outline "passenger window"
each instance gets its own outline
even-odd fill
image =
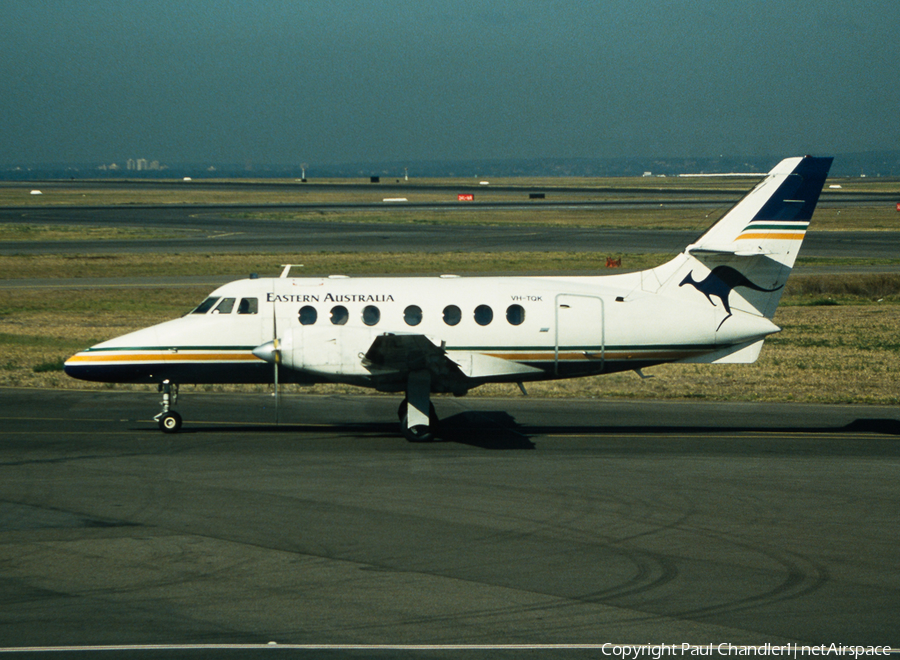
[[[230,314],[233,310],[235,304],[236,298],[223,298],[219,304],[218,304],[213,312],[215,314]]]
[[[506,316],[508,321],[511,325],[519,325],[523,323],[525,318],[525,310],[521,305],[515,304],[507,308]]]
[[[311,325],[316,323],[317,319],[317,311],[314,307],[308,306],[304,306],[299,311],[298,317],[301,325]]]
[[[347,323],[349,316],[347,308],[343,306],[334,306],[331,311],[331,323],[335,325],[343,325]]]
[[[482,326],[485,326],[491,323],[493,318],[493,311],[488,305],[479,305],[475,310],[474,316],[476,323]]]
[[[204,314],[208,312],[215,304],[219,299],[218,297],[208,297],[197,307],[190,313],[195,314]]]
[[[372,326],[376,325],[380,319],[380,310],[375,306],[365,306],[362,315],[362,319],[365,325]]]
[[[240,302],[238,309],[238,314],[258,314],[258,298],[243,298]]]
[[[422,319],[422,312],[421,308],[415,305],[409,305],[404,311],[404,321],[411,326],[415,326],[421,323]]]
[[[461,320],[461,312],[460,308],[454,305],[449,305],[443,309],[443,320],[447,325],[454,326],[458,324]]]

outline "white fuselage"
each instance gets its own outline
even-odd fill
[[[436,418],[429,395],[440,391],[460,395],[483,383],[533,381],[639,369],[664,362],[755,362],[765,337],[780,330],[772,321],[833,159],[808,157],[786,158],[702,236],[665,264],[637,273],[586,277],[288,278],[250,279],[233,282],[219,288],[187,316],[98,344],[69,358],[65,373],[90,381],[159,383],[163,397],[160,427],[168,433],[179,429],[182,418],[169,408],[179,383],[341,382],[406,393],[398,411],[404,436],[416,441],[433,437]]]
[[[73,377],[118,382],[271,382],[273,367],[252,353],[254,349],[277,338],[283,382],[341,381],[387,389],[402,389],[402,379],[394,383],[388,370],[375,368],[364,356],[379,335],[421,335],[443,350],[461,371],[447,391],[464,391],[483,382],[542,380],[640,368],[664,362],[693,359],[754,342],[779,329],[766,319],[742,313],[717,330],[723,311],[698,295],[691,301],[643,291],[640,273],[611,276],[548,278],[539,277],[311,278],[245,279],[226,284],[209,295],[216,301],[204,310],[104,342],[72,357],[66,368]]]

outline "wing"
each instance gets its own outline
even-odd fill
[[[407,373],[411,371],[428,370],[434,372],[447,367],[446,353],[443,342],[438,345],[424,335],[399,335],[386,333],[375,338],[363,359],[365,367],[375,367],[379,370],[392,371]]]
[[[527,374],[542,373],[539,369],[508,360],[473,351],[453,349],[447,351],[445,342],[438,342],[424,335],[385,334],[377,336],[363,358],[363,365],[372,372],[373,378],[384,383],[393,382],[404,382],[409,374],[416,371],[428,371],[431,375],[432,391],[462,393],[475,385],[492,380],[514,381]]]

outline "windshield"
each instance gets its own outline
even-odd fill
[[[218,297],[209,297],[205,300],[197,307],[190,313],[194,314],[204,314],[208,312],[215,304],[219,299]]]

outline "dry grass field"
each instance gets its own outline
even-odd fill
[[[805,276],[792,280],[774,320],[784,331],[768,339],[758,363],[750,365],[662,365],[644,371],[654,378],[642,379],[632,373],[528,385],[531,396],[554,397],[699,398],[714,400],[747,400],[900,404],[900,275],[873,274],[853,276]],[[74,352],[97,342],[186,313],[208,293],[209,287],[182,286],[167,288],[7,288],[0,291],[0,386],[78,388],[125,387],[89,384],[67,378],[61,371],[62,361]],[[511,394],[517,391],[513,385],[492,385],[474,390],[473,395]],[[352,391],[345,386],[316,386],[312,391],[326,393]],[[150,393],[153,387],[135,386]]]
[[[91,344],[186,313],[205,297],[211,287],[179,284],[178,277],[197,276],[239,278],[251,272],[273,277],[282,263],[305,264],[297,275],[521,274],[603,272],[605,256],[594,253],[500,253],[419,255],[307,253],[268,254],[146,255],[129,254],[0,256],[0,280],[37,278],[66,280],[65,286],[32,288],[8,286],[0,289],[0,386],[79,388],[130,387],[94,385],[67,378],[60,369],[64,358]],[[747,400],[898,404],[900,395],[900,273],[793,275],[774,321],[784,330],[767,341],[759,361],[752,365],[663,365],[645,370],[646,380],[632,373],[529,385],[531,396],[554,397],[701,398],[713,400]],[[285,213],[274,211],[254,213],[252,217],[284,222],[313,219],[330,221],[563,226],[705,229],[726,210],[727,205],[706,211],[677,208],[629,209],[550,209],[535,205],[527,211],[477,208],[452,212],[394,207],[381,213],[372,211]],[[381,201],[382,190],[344,179],[331,188],[306,188],[293,181],[269,182],[261,190],[195,189],[187,182],[165,189],[85,187],[50,189],[40,196],[29,195],[32,184],[0,185],[0,206],[168,204],[275,204]],[[586,189],[580,200],[689,188],[733,192],[736,200],[756,179],[671,179],[495,180],[491,184],[508,189],[478,191],[479,199],[522,201],[530,186]],[[151,238],[153,232],[143,229],[13,224],[0,226],[0,241]],[[816,212],[813,230],[900,230],[900,216],[893,206],[830,208],[826,201]],[[409,201],[448,201],[451,191],[420,190],[428,186],[447,185],[447,181],[420,180],[409,186]],[[900,192],[898,181],[838,180],[846,192]],[[161,278],[173,285],[153,288],[128,285],[96,287],[96,278]],[[671,255],[621,255],[624,269],[633,270],[655,266]],[[517,393],[513,385],[492,385],[475,390],[472,395]],[[343,386],[317,386],[313,391],[325,393],[351,390]],[[848,265],[873,266],[875,262],[855,258]],[[815,260],[818,271],[833,262]],[[474,180],[458,180],[459,184],[474,185]]]

